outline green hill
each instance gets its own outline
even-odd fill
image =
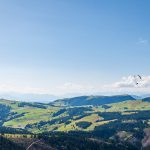
[[[150,97],[146,97],[148,98],[141,99],[144,101],[150,102]]]
[[[100,105],[108,104],[113,103],[120,102],[128,100],[135,100],[132,96],[128,95],[117,95],[115,96],[84,96],[69,98],[58,100],[55,101],[49,104],[51,104],[57,106],[76,106],[91,105],[95,106]]]

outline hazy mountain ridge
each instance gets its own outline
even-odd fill
[[[16,100],[19,101],[34,102],[38,102],[47,103],[51,101],[53,101],[59,98],[59,96],[52,95],[46,94],[41,94],[25,93],[18,93],[13,92],[9,93],[0,93],[1,100],[2,99]]]

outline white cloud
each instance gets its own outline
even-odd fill
[[[122,78],[120,81],[115,82],[115,83],[104,86],[106,88],[104,89],[106,92],[106,89],[109,93],[110,90],[115,93],[125,93],[129,94],[130,92],[130,94],[137,93],[135,94],[149,93],[150,91],[150,76],[143,76],[141,77],[143,78],[138,80],[138,84],[135,83],[137,82],[135,78],[136,77],[129,75],[131,76],[123,77]]]
[[[142,76],[142,79],[138,79],[138,85],[136,84],[137,80],[135,77],[130,75],[131,76],[123,77],[121,81],[115,82],[113,85],[113,87],[118,88],[138,88],[136,87],[143,88],[150,88],[150,76]]]

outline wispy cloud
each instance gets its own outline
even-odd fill
[[[146,45],[150,42],[148,40],[143,38],[139,38],[138,40],[138,44],[145,45]]]
[[[137,83],[137,79],[134,76],[130,75],[129,76],[123,77],[118,81],[115,82],[111,84],[95,86],[89,85],[85,85],[73,83],[66,83],[58,87],[57,88],[60,93],[71,93],[94,94],[110,95],[113,94],[130,93],[142,93],[149,92],[150,90],[150,76],[142,76],[142,80],[141,78],[138,82],[138,86],[136,83]]]
[[[94,87],[89,85],[78,84],[69,82],[66,83],[65,83],[62,85],[57,87],[58,90],[62,93],[82,93],[87,92],[85,93],[90,92],[94,90]]]
[[[142,76],[142,79],[138,82],[139,84],[137,85],[135,80],[136,80],[134,76],[130,75],[129,76],[123,77],[119,80],[111,84],[112,83],[105,85],[100,85],[100,84],[96,86],[97,85],[84,84],[69,82],[67,82],[61,85],[56,85],[55,87],[47,88],[29,87],[19,87],[15,85],[7,84],[0,84],[0,93],[3,92],[9,92],[26,93],[45,94],[50,94],[59,96],[68,94],[72,94],[72,96],[75,94],[81,95],[88,94],[86,95],[97,94],[106,95],[122,93],[143,93],[147,92],[147,94],[150,90],[150,76]]]
[[[10,84],[0,84],[0,92],[10,92],[25,93],[33,93],[44,94],[48,93],[48,90],[46,89],[40,88],[26,87],[22,87]]]
[[[64,83],[64,84],[49,88],[30,87],[21,87],[16,85],[8,84],[0,84],[0,93],[9,93],[13,92],[18,93],[23,93],[27,94],[25,93],[41,94],[47,94],[62,95],[72,93],[81,93],[79,94],[84,93],[82,94],[88,93],[92,93],[94,91],[94,87],[93,87],[89,85],[80,84],[68,82]]]

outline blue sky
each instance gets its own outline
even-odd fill
[[[43,0],[26,0],[22,1],[18,0],[1,0],[0,5],[0,78],[0,91],[30,92],[39,93],[58,94],[86,92],[97,92],[101,91],[103,86],[121,82],[123,76],[130,79],[130,75],[139,74],[143,75],[149,82],[150,68],[149,70],[150,58],[149,60],[150,52],[150,23],[149,19],[150,9],[149,10],[150,2],[147,0],[128,0],[124,1],[98,0],[93,1],[91,0]]]

